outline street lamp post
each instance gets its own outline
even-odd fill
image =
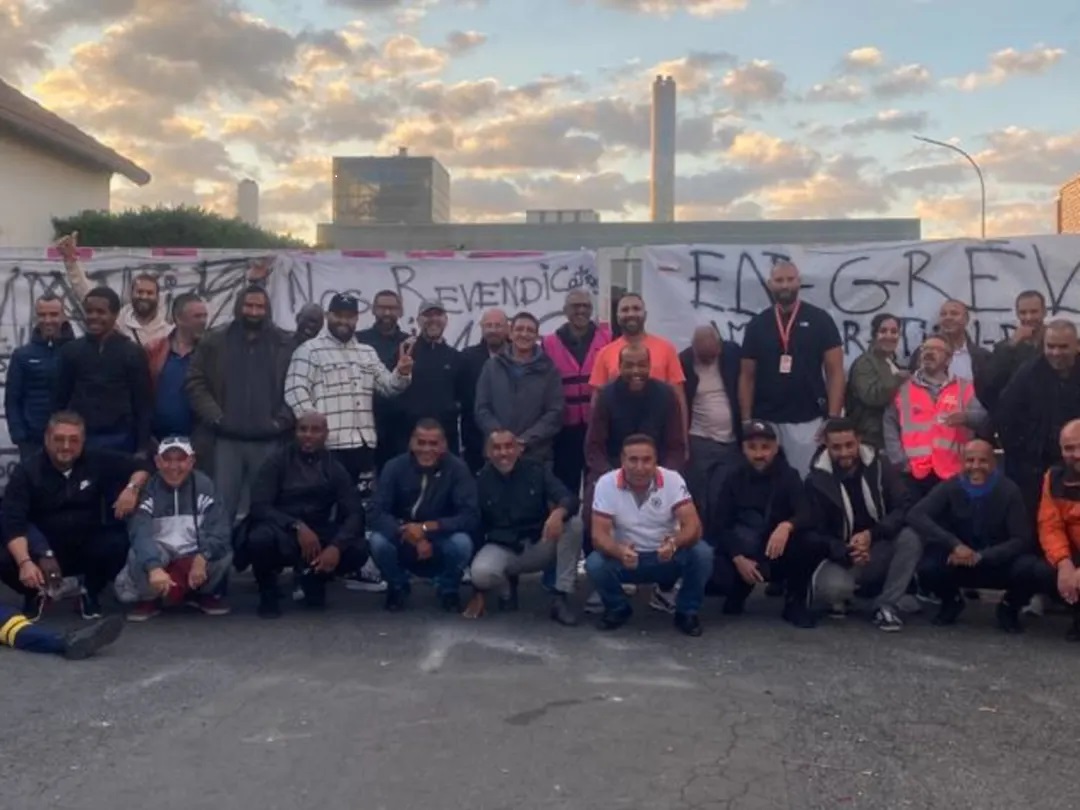
[[[981,193],[981,239],[986,240],[986,188],[982,170],[970,154],[954,144],[936,140],[918,135],[912,136],[917,140],[941,147],[954,151],[964,157],[974,169],[977,174],[979,180]]]

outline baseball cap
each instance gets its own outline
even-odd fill
[[[359,303],[356,297],[348,294],[338,293],[332,297],[328,307],[328,311],[336,311],[352,313],[358,313],[359,309]]]
[[[769,422],[762,420],[748,420],[743,423],[742,430],[744,441],[749,439],[762,438],[774,441],[778,439],[778,435],[775,426]]]
[[[176,449],[181,451],[190,456],[194,454],[194,451],[190,441],[187,437],[179,436],[170,436],[162,440],[158,446],[157,454],[162,455],[169,450]]]
[[[418,315],[422,315],[430,311],[435,310],[445,313],[445,306],[440,301],[433,299],[424,299],[421,303],[417,311]]]

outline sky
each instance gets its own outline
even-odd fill
[[[1069,0],[543,0],[0,0],[0,77],[149,170],[154,179],[144,189],[114,178],[112,207],[186,203],[234,215],[236,182],[250,176],[261,186],[261,225],[313,241],[317,222],[330,220],[331,156],[409,152],[437,157],[450,171],[453,220],[519,222],[530,208],[595,208],[605,221],[648,219],[650,85],[657,74],[672,74],[678,83],[677,218],[681,220],[920,216],[926,238],[979,235],[980,190],[974,170],[956,153],[913,140],[914,133],[956,144],[972,154],[986,175],[988,236],[1052,233],[1057,188],[1080,171],[1076,78],[1080,73],[1080,4]]]

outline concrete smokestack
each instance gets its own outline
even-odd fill
[[[237,185],[237,217],[246,223],[257,227],[259,223],[259,185],[251,179],[244,179]]]
[[[651,219],[655,222],[673,222],[675,218],[675,174],[677,109],[676,100],[676,84],[672,77],[657,76],[653,84],[651,130]]]

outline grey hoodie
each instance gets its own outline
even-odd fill
[[[477,386],[475,412],[476,423],[485,439],[495,429],[509,430],[525,443],[527,455],[539,461],[546,462],[552,458],[552,441],[562,428],[564,400],[561,376],[549,357],[537,348],[533,358],[523,363],[514,360],[508,350],[492,357],[484,364]]]
[[[209,477],[198,471],[194,471],[179,489],[173,489],[157,474],[153,475],[146,486],[138,507],[129,520],[128,529],[136,564],[147,571],[164,565],[161,546],[171,547],[178,557],[201,552],[210,563],[231,553],[231,535],[226,515],[221,504],[216,500],[214,485]]]

